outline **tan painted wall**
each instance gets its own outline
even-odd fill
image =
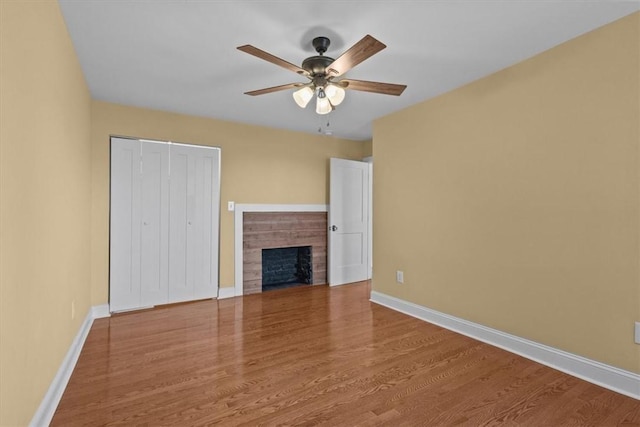
[[[409,301],[637,373],[640,373],[640,346],[633,344],[633,322],[640,320],[640,201],[639,186],[640,14],[636,13],[472,84],[374,122],[374,241],[374,289]],[[395,269],[404,270],[405,285],[395,284]]]
[[[123,106],[94,101],[92,105],[92,277],[92,300],[94,305],[106,303],[108,298],[108,280],[109,148],[109,135],[130,136],[151,139],[165,140],[221,147],[221,218],[220,283],[222,287],[229,287],[234,285],[233,256],[233,213],[226,210],[227,200],[241,203],[328,204],[328,158],[333,157],[361,159],[365,148],[362,142],[344,140],[209,119]]]
[[[632,343],[632,321],[640,319],[639,118],[638,48],[640,15],[636,14],[472,85],[378,121],[375,128],[376,229],[376,271],[374,289],[639,373],[640,353]],[[332,156],[357,159],[372,153],[371,145],[91,101],[56,2],[46,1],[16,2],[0,1],[0,309],[0,425],[24,425],[31,419],[91,305],[107,302],[108,252],[108,135],[115,134],[222,146],[222,201],[234,200],[239,203],[327,203],[327,159]],[[233,285],[232,214],[223,210],[221,230],[221,285]],[[406,283],[401,288],[392,282],[396,268],[405,269]],[[75,318],[71,318],[71,303],[75,303]],[[408,209],[396,209],[402,201]]]
[[[26,425],[32,418],[90,308],[90,129],[90,97],[57,3],[53,1],[0,1],[0,235],[0,426]],[[75,300],[75,319],[71,318],[71,304]]]
[[[373,141],[371,140],[367,140],[369,141],[363,141],[364,147],[363,151],[363,155],[364,157],[368,157],[373,155]]]

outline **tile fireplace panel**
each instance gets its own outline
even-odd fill
[[[312,246],[313,284],[327,284],[327,212],[245,212],[243,216],[243,295],[262,292],[262,249],[289,247]]]

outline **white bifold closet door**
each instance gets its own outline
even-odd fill
[[[170,215],[169,239],[171,243],[169,250],[169,298],[171,302],[217,297],[218,257],[217,251],[218,247],[217,234],[212,232],[218,226],[218,203],[214,198],[214,182],[218,175],[218,151],[211,149],[173,144],[171,148]]]
[[[168,234],[169,216],[168,178],[169,164],[169,146],[165,144],[149,142],[141,142],[141,154],[142,158],[141,167],[140,215],[142,224],[140,228],[140,295],[141,303],[148,305],[166,304],[168,300],[168,274],[166,261],[169,248]]]
[[[216,297],[218,288],[219,184],[219,149],[118,138],[111,138],[110,311],[119,311],[189,300]]]

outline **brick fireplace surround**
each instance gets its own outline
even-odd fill
[[[312,246],[312,255],[313,284],[327,284],[327,212],[306,212],[302,211],[272,212],[267,211],[259,212],[240,212],[242,219],[242,294],[250,294],[262,292],[262,249],[303,246]]]

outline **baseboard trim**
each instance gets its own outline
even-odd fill
[[[31,421],[30,426],[35,427],[49,425],[51,421],[78,359],[84,343],[89,332],[94,319],[92,306],[87,314],[79,330],[61,364],[41,403]]]
[[[640,400],[640,375],[535,342],[434,310],[372,290],[370,301],[408,315],[503,349],[576,377],[630,397]]]
[[[236,296],[235,293],[235,287],[233,286],[231,287],[220,287],[218,290],[218,295],[217,299],[223,299],[232,298]]]
[[[28,426],[33,427],[37,427],[49,425],[53,417],[75,367],[86,339],[89,333],[94,320],[98,318],[110,317],[109,306],[108,304],[94,306],[90,308],[82,324],[60,366],[41,403]]]
[[[93,306],[91,310],[92,310],[93,319],[103,318],[110,317],[111,315],[110,311],[109,304],[101,304],[103,305]]]

